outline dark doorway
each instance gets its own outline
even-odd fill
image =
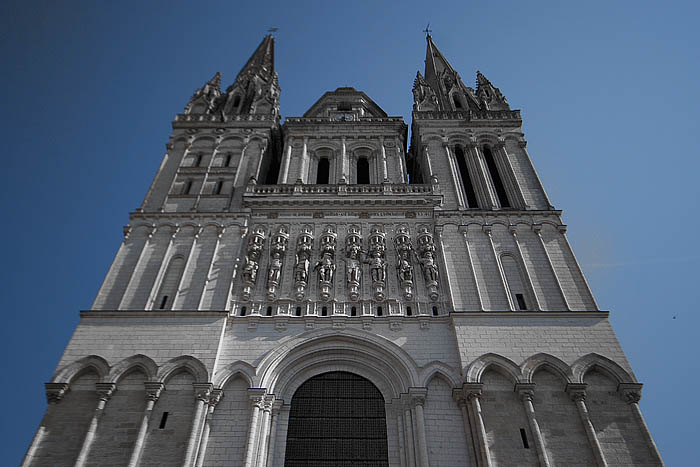
[[[292,399],[287,435],[285,467],[388,467],[387,435],[384,400],[378,389],[367,379],[348,372],[328,372],[309,379],[298,388]]]

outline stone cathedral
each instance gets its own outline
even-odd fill
[[[265,37],[231,85],[223,89],[219,72],[196,92],[173,122],[165,156],[140,208],[130,214],[121,245],[90,310],[82,311],[80,322],[46,387],[48,408],[25,457],[23,466],[227,466],[266,467],[655,466],[664,465],[638,406],[642,391],[609,323],[607,312],[599,310],[568,242],[560,212],[550,202],[527,153],[520,112],[511,109],[503,93],[478,71],[474,88],[466,85],[428,35],[425,70],[414,78],[411,133],[402,117],[390,116],[366,93],[347,86],[324,93],[303,115],[281,118],[273,36]]]

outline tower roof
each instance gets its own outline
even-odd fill
[[[432,37],[429,33],[426,37],[427,44],[426,49],[425,69],[424,78],[436,94],[442,108],[446,109],[450,107],[442,85],[440,81],[445,75],[450,75],[456,82],[458,78],[458,74],[438,48],[433,41]]]

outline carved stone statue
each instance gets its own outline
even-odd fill
[[[366,262],[370,265],[370,274],[372,282],[373,295],[376,300],[381,301],[385,299],[386,277],[386,266],[385,251],[386,249],[385,234],[379,226],[374,226],[371,231],[369,239],[369,257]]]
[[[354,301],[359,299],[360,292],[360,288],[362,272],[362,264],[361,260],[362,254],[361,244],[362,240],[359,233],[359,228],[355,226],[350,226],[346,239],[346,247],[345,252],[346,260],[346,276],[349,298]]]
[[[434,91],[418,71],[414,83],[413,91],[414,99],[414,110],[423,111],[438,110],[438,102]]]
[[[405,300],[413,300],[413,290],[414,286],[412,256],[414,254],[408,229],[407,227],[403,226],[398,228],[394,243],[397,255],[397,274],[403,293]]]
[[[249,236],[246,250],[245,263],[242,270],[242,278],[243,284],[242,299],[248,301],[250,297],[257,281],[257,277],[259,268],[259,261],[264,247],[265,237],[265,229],[257,226]]]
[[[313,239],[311,227],[307,226],[302,229],[302,233],[298,236],[295,257],[294,273],[295,287],[295,297],[298,301],[303,300],[308,283],[310,260],[313,247]]]
[[[280,226],[272,239],[270,249],[270,261],[268,269],[267,286],[267,299],[274,300],[277,295],[277,290],[281,281],[281,273],[284,262],[289,235],[286,226]]]
[[[334,273],[336,268],[335,261],[335,252],[337,235],[333,227],[329,225],[325,229],[320,239],[321,247],[321,258],[316,264],[314,269],[318,271],[320,298],[324,301],[331,299],[333,285]]]
[[[427,227],[423,226],[420,230],[418,238],[418,258],[420,262],[429,296],[432,301],[437,301],[439,297],[438,291],[439,279],[439,272],[436,260],[436,248],[434,243],[433,236],[429,231]]]

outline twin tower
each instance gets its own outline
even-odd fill
[[[566,238],[560,212],[551,205],[526,150],[521,117],[483,74],[477,72],[475,89],[466,85],[428,35],[424,73],[415,76],[411,133],[401,117],[389,117],[367,94],[345,86],[324,94],[303,116],[281,119],[273,37],[266,37],[225,92],[218,73],[192,96],[183,113],[176,116],[164,160],[140,208],[131,214],[122,243],[90,310],[86,310],[47,387],[49,407],[22,465],[323,467],[588,466],[664,465],[637,406],[642,391],[610,326],[607,312],[599,310]]]

